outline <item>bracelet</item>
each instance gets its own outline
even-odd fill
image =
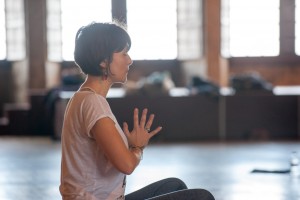
[[[143,149],[146,147],[134,146],[129,146],[130,149],[135,150],[136,149],[140,151],[140,155],[139,156],[140,158],[138,159],[142,160],[143,158]],[[138,154],[133,153],[136,155]]]
[[[132,149],[140,149],[142,152],[144,150],[145,146],[136,146],[130,145],[129,148]]]

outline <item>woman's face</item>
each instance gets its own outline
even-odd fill
[[[113,83],[125,83],[127,80],[127,76],[129,69],[129,67],[132,63],[132,61],[129,55],[128,54],[128,49],[126,46],[121,52],[113,53],[112,60],[112,61],[110,64],[110,69],[111,73],[109,73],[109,77]]]

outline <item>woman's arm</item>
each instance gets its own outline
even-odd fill
[[[127,123],[125,123],[123,128],[129,143],[130,148],[128,149],[115,126],[114,121],[108,117],[98,120],[92,129],[91,132],[97,143],[103,150],[105,155],[116,168],[120,171],[125,174],[131,174],[139,163],[142,157],[143,152],[143,148],[148,144],[149,139],[160,131],[162,127],[157,127],[154,131],[148,132],[145,128],[145,124],[149,129],[151,126],[155,115],[150,115],[150,116],[146,124],[147,110],[148,109],[144,109],[142,113],[141,120],[139,120],[138,113],[138,109],[134,109],[134,127],[131,133],[128,129]]]
[[[143,152],[134,151],[130,151],[126,146],[117,129],[116,129],[114,121],[110,117],[99,119],[94,126],[91,131],[93,136],[98,144],[104,152],[108,160],[121,172],[125,174],[131,174],[139,163]]]

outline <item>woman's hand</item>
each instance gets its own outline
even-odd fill
[[[123,124],[123,130],[128,140],[129,146],[139,147],[143,148],[147,145],[150,138],[159,132],[162,128],[161,126],[158,127],[152,131],[150,131],[150,129],[154,119],[154,114],[150,115],[148,121],[147,119],[147,115],[148,109],[143,109],[141,118],[139,121],[139,111],[136,107],[134,110],[133,122],[134,121],[133,126],[134,124],[133,130],[130,132],[128,129],[128,125],[125,121]]]

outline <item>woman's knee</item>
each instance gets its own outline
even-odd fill
[[[173,178],[168,178],[164,180],[165,182],[165,184],[167,184],[171,187],[173,187],[175,191],[179,190],[183,190],[188,188],[187,187],[185,183],[180,179],[179,178],[171,177]]]
[[[189,194],[191,198],[188,199],[193,199],[198,200],[196,199],[207,200],[215,200],[214,196],[208,191],[204,189],[189,189],[190,194]]]

